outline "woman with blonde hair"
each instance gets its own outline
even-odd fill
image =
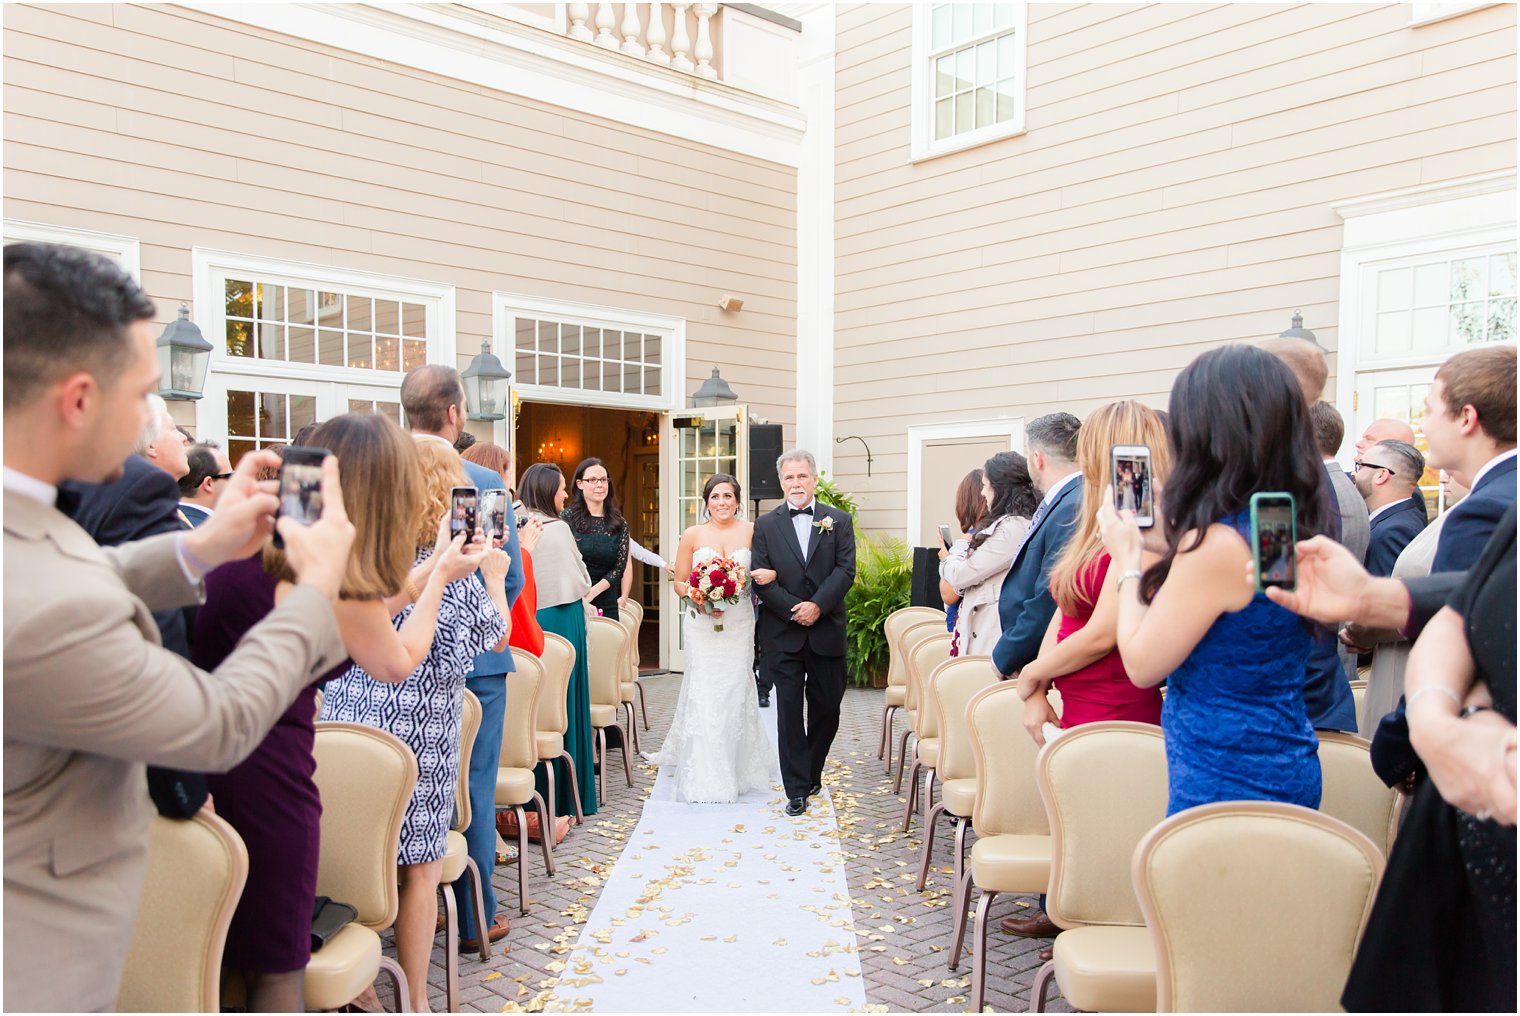
[[[478,654],[502,649],[507,643],[510,609],[504,589],[509,558],[505,551],[490,549],[477,556],[485,588],[467,574],[444,587],[435,636],[421,665],[401,684],[382,683],[356,664],[325,688],[321,719],[362,723],[386,730],[407,743],[418,760],[419,780],[403,819],[398,854],[401,897],[395,928],[398,959],[406,974],[415,1012],[428,1011],[428,975],[437,911],[436,898],[458,771],[460,735],[465,683]],[[415,547],[419,564],[433,554],[436,519],[448,513],[452,487],[469,485],[457,453],[440,442],[423,441],[416,444],[423,482],[423,508],[401,530]],[[395,618],[396,625],[405,625],[410,607]]]
[[[1044,693],[1054,683],[1063,703],[1062,729],[1105,720],[1126,720],[1160,724],[1162,700],[1158,687],[1138,688],[1131,682],[1117,648],[1118,600],[1110,557],[1100,538],[1097,515],[1116,479],[1110,475],[1113,445],[1146,445],[1151,449],[1152,485],[1162,484],[1170,470],[1170,455],[1164,427],[1158,412],[1135,401],[1120,401],[1100,408],[1083,421],[1076,450],[1084,486],[1077,527],[1050,572],[1050,589],[1057,606],[1039,654],[1019,675],[1019,693],[1026,701],[1024,726],[1038,745],[1045,743],[1044,724],[1057,722]]]

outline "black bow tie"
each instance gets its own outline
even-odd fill
[[[810,506],[805,508],[789,508],[790,516],[794,518],[799,515],[805,514],[810,516],[814,515],[813,508]]]
[[[78,511],[81,499],[80,491],[68,486],[60,486],[57,492],[55,503],[56,509],[63,514],[72,518]]]

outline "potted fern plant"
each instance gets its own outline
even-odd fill
[[[909,605],[912,570],[911,557],[903,540],[879,534],[861,534],[857,540],[857,578],[846,597],[847,625],[847,648],[846,661],[852,684],[870,687],[885,687],[889,656],[883,629],[885,620],[895,611]]]

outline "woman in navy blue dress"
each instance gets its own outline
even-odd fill
[[[1141,534],[1131,513],[1115,510],[1111,490],[1099,513],[1103,541],[1110,552],[1121,596],[1117,644],[1127,673],[1137,686],[1169,685],[1162,713],[1169,769],[1169,814],[1197,805],[1228,800],[1272,800],[1318,808],[1321,790],[1316,737],[1307,716],[1303,690],[1311,642],[1309,624],[1250,588],[1245,579],[1252,556],[1249,540],[1249,503],[1255,491],[1288,492],[1296,498],[1299,539],[1327,531],[1329,501],[1301,387],[1280,360],[1254,347],[1235,345],[1212,350],[1195,359],[1178,377],[1171,392],[1168,434],[1174,465],[1159,512],[1165,546],[1159,561],[1141,574]]]

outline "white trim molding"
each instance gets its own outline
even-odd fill
[[[113,257],[140,285],[140,241],[135,237],[87,229],[6,218],[3,222],[4,241],[34,242],[75,246]]]
[[[797,205],[796,446],[813,449],[820,469],[833,473],[834,428],[835,190],[835,8],[830,4],[818,4],[801,15],[803,23],[799,86],[808,126],[801,145]]]
[[[476,11],[454,5],[402,4],[192,3],[184,6],[215,16],[632,126],[793,167],[797,166],[804,122],[800,109],[726,84],[683,73],[505,19],[486,24]]]
[[[1407,26],[1414,28],[1450,19],[1495,4],[1484,2],[1416,2],[1411,4],[1411,19]]]
[[[514,375],[513,388],[524,400],[571,405],[588,405],[604,408],[667,412],[680,409],[684,399],[686,355],[686,319],[496,291],[492,295],[492,335],[496,354]],[[660,334],[663,340],[661,355],[661,395],[657,397],[580,389],[522,384],[516,378],[516,343],[515,320],[519,316],[541,318],[592,327]]]
[[[1024,444],[1024,418],[1020,416],[974,421],[913,425],[906,428],[908,469],[905,537],[910,547],[915,545],[921,525],[922,459],[925,444],[931,441],[950,439],[1007,436],[1010,450],[1019,450]]]

